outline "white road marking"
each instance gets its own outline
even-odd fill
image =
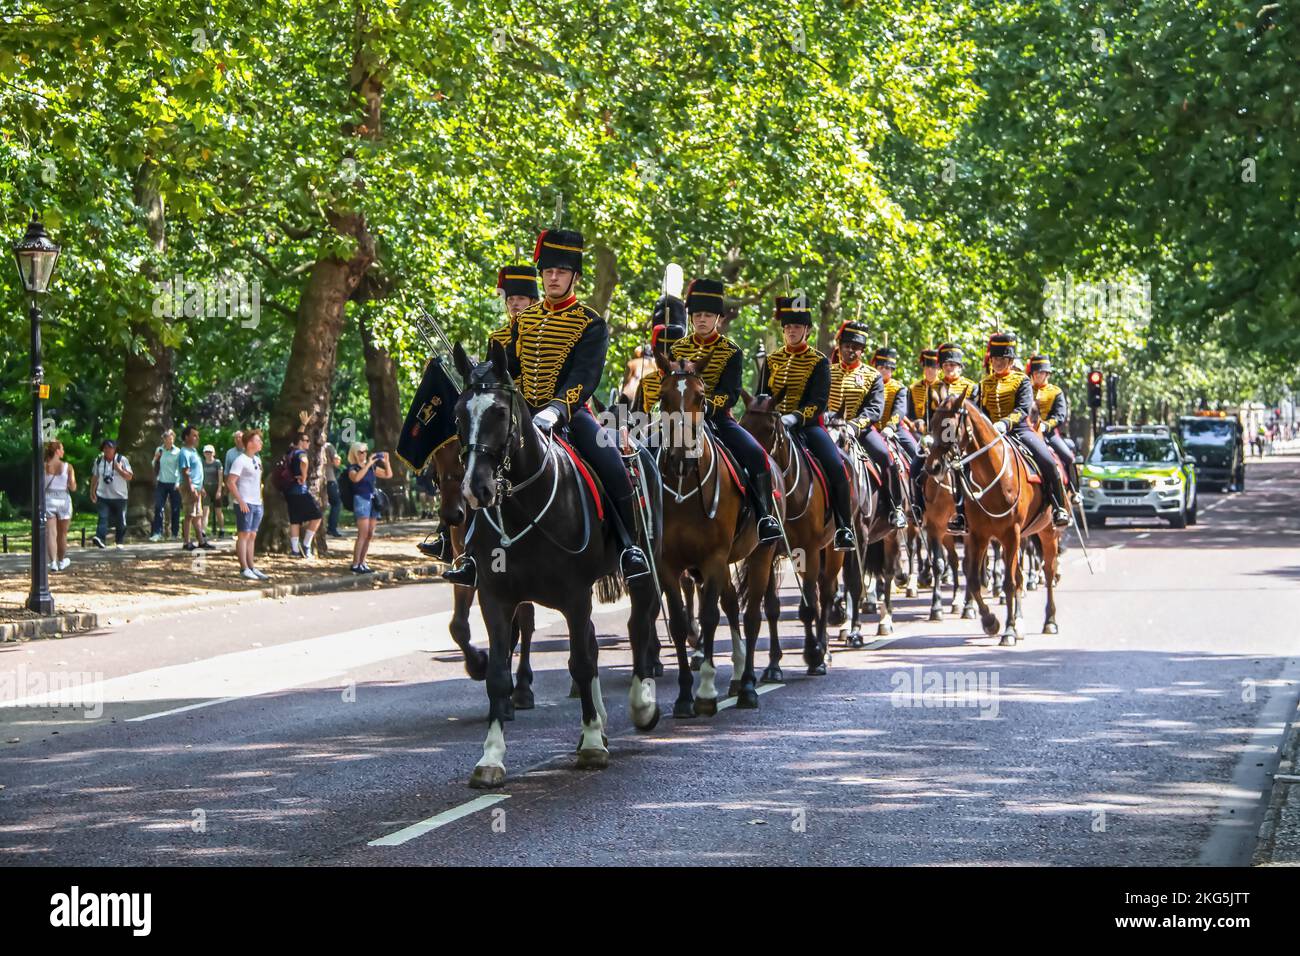
[[[785,685],[782,684],[763,684],[756,687],[756,692],[759,696],[778,689]],[[734,707],[737,702],[737,697],[729,697],[718,702],[717,709],[720,711],[729,707]]]
[[[1149,537],[1151,532],[1144,532],[1136,536],[1136,540],[1141,540]]]
[[[406,827],[393,833],[370,842],[366,845],[373,847],[380,846],[398,846],[424,834],[510,798],[508,794],[492,794],[480,796],[428,819]]]
[[[240,699],[236,697],[227,697],[219,699],[201,702],[151,714],[128,718],[126,722],[140,722],[181,713]]]

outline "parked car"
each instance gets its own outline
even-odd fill
[[[1104,526],[1108,517],[1159,517],[1179,529],[1197,522],[1197,467],[1183,451],[1176,436],[1166,426],[1146,426],[1137,428],[1110,428],[1098,439],[1082,467],[1081,476],[1083,510],[1090,526]]]
[[[1243,430],[1239,421],[1223,412],[1184,416],[1179,419],[1179,433],[1187,453],[1196,463],[1199,477],[1204,487],[1230,491],[1243,491],[1245,483],[1245,451]]]

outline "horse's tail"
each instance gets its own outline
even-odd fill
[[[866,548],[865,557],[866,573],[878,576],[883,575],[885,568],[886,553],[884,539],[869,542]]]
[[[611,574],[598,579],[595,584],[595,588],[598,601],[602,603],[612,603],[618,600],[628,592],[620,574]]]

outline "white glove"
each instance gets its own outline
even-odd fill
[[[1005,434],[1007,430],[1007,425],[1005,420],[1000,420],[995,423],[995,428],[999,434]]]
[[[859,434],[859,428],[854,423],[845,421],[844,425],[845,429],[853,438],[857,438]]]
[[[788,428],[794,427],[802,421],[802,417],[794,413],[788,413],[782,416],[782,423]]]
[[[894,427],[887,425],[882,428],[881,432],[884,437],[890,439],[894,438],[896,433]]]
[[[534,415],[533,421],[536,426],[543,431],[548,432],[559,422],[559,414],[557,410],[548,406]]]

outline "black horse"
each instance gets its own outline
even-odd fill
[[[593,587],[598,585],[602,599],[612,600],[624,592],[618,573],[620,547],[609,524],[599,519],[601,504],[596,481],[559,439],[545,436],[533,423],[531,413],[508,373],[505,351],[494,341],[487,361],[473,367],[458,344],[455,349],[456,366],[467,386],[456,404],[457,429],[467,457],[463,493],[474,514],[465,547],[477,564],[480,611],[490,638],[486,684],[489,700],[489,728],[482,755],[469,780],[471,788],[499,787],[505,780],[503,725],[511,695],[512,620],[520,603],[529,602],[553,608],[565,616],[570,638],[569,671],[581,697],[582,723],[577,766],[600,769],[608,765],[607,720],[598,678],[596,633],[591,619]],[[644,731],[656,726],[660,713],[649,667],[657,596],[652,576],[637,578],[629,588],[631,609],[628,626],[634,662],[628,708],[634,725]],[[659,485],[657,475],[647,484],[653,495]],[[659,514],[658,501],[650,500],[650,514]]]

